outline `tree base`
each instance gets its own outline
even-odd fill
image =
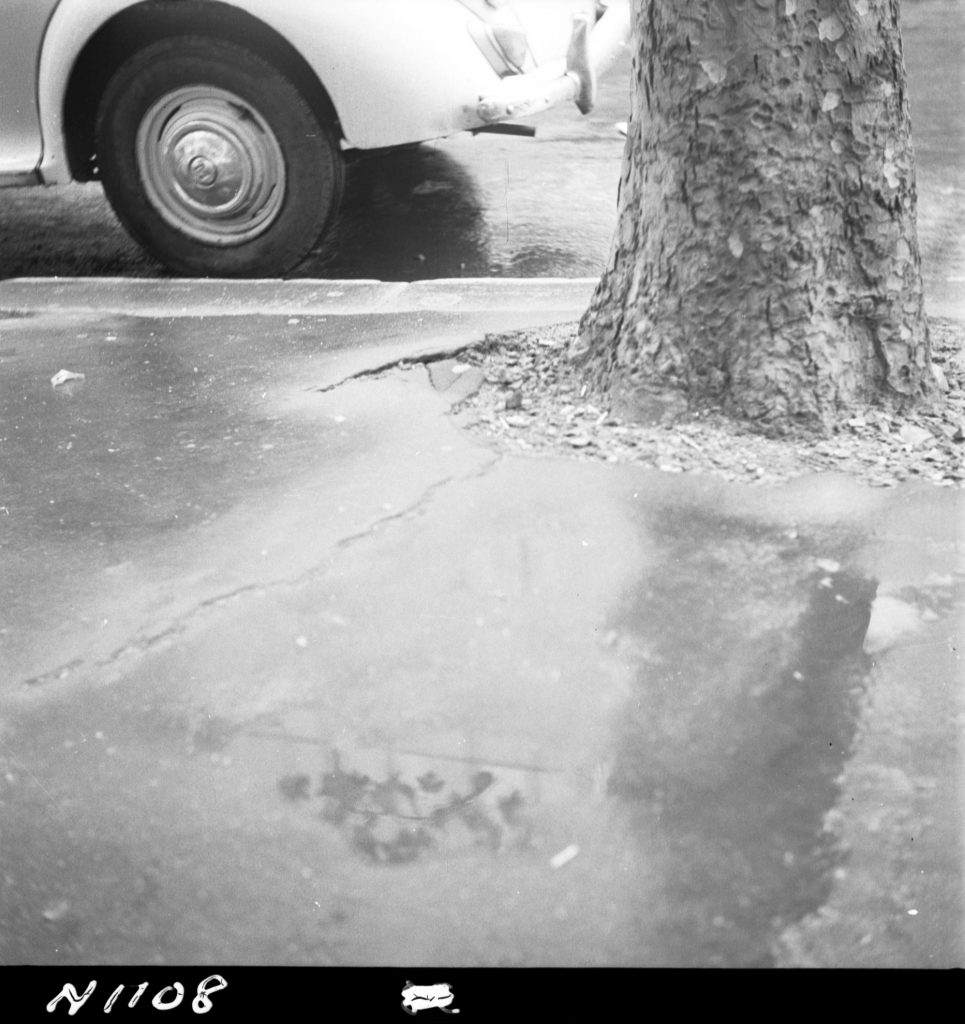
[[[612,402],[612,393],[591,385],[566,353],[575,345],[576,324],[489,338],[486,348],[468,349],[459,358],[484,367],[485,383],[459,407],[462,422],[498,448],[519,455],[573,456],[658,469],[755,484],[777,484],[806,474],[831,473],[874,487],[916,480],[949,487],[965,487],[965,323],[931,319],[936,365],[944,368],[945,400],[911,412],[899,413],[874,403],[858,405],[841,415],[823,431],[791,424],[765,425],[728,416],[720,406],[691,407],[680,392],[651,389],[641,400],[639,391],[631,388],[621,409]]]

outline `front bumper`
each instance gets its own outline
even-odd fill
[[[601,18],[591,25],[592,19],[587,15],[576,15],[569,47],[566,58],[543,66],[534,71],[501,79],[496,87],[480,99],[476,112],[482,122],[488,124],[538,113],[562,102],[573,100],[584,114],[592,110],[596,100],[597,80],[613,63],[628,42],[631,34],[630,0],[611,0]]]

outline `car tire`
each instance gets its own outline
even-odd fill
[[[100,103],[97,120],[97,161],[106,194],[120,221],[145,250],[177,273],[213,277],[271,277],[283,275],[303,260],[325,232],[342,197],[343,163],[334,128],[319,117],[293,82],[271,64],[240,46],[201,37],[177,37],[152,44],[129,58],[110,79]]]

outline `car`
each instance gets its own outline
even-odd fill
[[[597,77],[613,61],[630,35],[629,0],[184,0],[0,0],[5,28],[0,40],[0,186],[52,185],[99,180],[119,220],[142,247],[177,274],[216,277],[279,277],[296,267],[325,235],[339,206],[346,161],[356,154],[415,144],[467,131],[530,132],[516,120],[572,99],[584,113],[593,106]]]

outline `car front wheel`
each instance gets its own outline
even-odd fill
[[[97,120],[97,159],[107,198],[127,230],[146,250],[177,273],[230,277],[279,276],[295,267],[321,238],[340,201],[343,166],[334,130],[320,119],[295,85],[285,75],[253,53],[230,44],[206,39],[185,37],[158,42],[136,54],[115,73],[102,97]]]

